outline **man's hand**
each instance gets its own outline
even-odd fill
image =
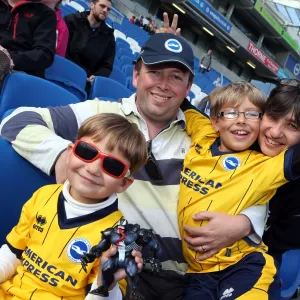
[[[163,15],[164,22],[164,26],[156,30],[156,33],[169,33],[177,35],[180,35],[181,31],[181,28],[177,28],[178,22],[178,15],[176,14],[174,14],[171,26],[168,24],[170,24],[168,16],[168,13],[164,12]]]
[[[208,224],[202,227],[193,227],[185,225],[184,228],[188,235],[183,238],[188,244],[189,248],[195,251],[204,253],[197,258],[200,260],[204,260],[211,257],[217,253],[222,249],[232,245],[232,244],[250,234],[252,229],[250,220],[244,215],[238,215],[234,216],[216,212],[198,212],[192,219],[199,221],[204,220],[208,221]]]
[[[66,171],[67,167],[66,165],[67,157],[67,150],[64,150],[66,151],[62,152],[55,165],[55,172],[56,182],[60,184],[64,183],[66,181],[67,177]]]
[[[91,83],[92,85],[92,83],[95,78],[94,74],[93,76],[92,74],[88,79],[87,77],[87,82]]]
[[[117,253],[117,247],[113,247],[108,250],[102,254],[100,261],[99,270],[97,278],[97,283],[99,287],[102,283],[102,268],[104,264],[109,258],[113,256]],[[112,285],[110,286],[109,290],[112,290],[120,280],[125,279],[127,275],[126,274],[124,269],[119,269],[114,275],[114,281]],[[133,250],[132,254],[135,258],[135,261],[137,265],[138,269],[140,273],[143,267],[143,261],[141,253],[139,251]]]

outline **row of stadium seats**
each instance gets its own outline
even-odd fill
[[[83,69],[64,58],[56,56],[54,63],[46,72],[46,80],[21,73],[15,73],[8,76],[4,83],[0,98],[0,118],[10,113],[19,106],[26,106],[45,107],[78,103],[88,98],[92,99],[97,96],[104,100],[117,100],[122,97],[127,97],[135,90],[132,84],[132,63],[144,42],[149,38],[148,34],[124,18],[121,24],[113,22],[110,18],[106,22],[115,29],[115,33],[117,49],[113,70],[109,78],[95,77],[89,97],[85,91],[85,87],[87,75]],[[39,187],[46,184],[54,183],[54,179],[44,174],[17,154],[7,142],[0,138],[0,162],[2,174],[1,180],[3,188],[2,192],[3,206],[0,212],[0,216],[3,224],[0,233],[0,237],[3,242],[6,235],[18,219],[22,206]],[[290,299],[300,283],[300,250],[291,250],[284,255],[280,274],[282,281],[281,299]],[[201,74],[198,69],[199,61],[195,56],[195,80],[190,95],[191,99],[195,98],[203,92],[209,93],[214,87],[211,83],[222,75],[212,69],[209,73]],[[63,13],[66,14],[88,9],[88,4],[81,0],[69,1],[62,6]],[[223,84],[230,82],[227,78],[223,77]],[[24,178],[31,178],[25,181]]]

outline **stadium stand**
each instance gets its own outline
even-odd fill
[[[0,118],[8,110],[14,109],[20,106],[35,106],[44,107],[70,104],[85,100],[87,95],[84,90],[86,75],[81,68],[68,65],[61,57],[56,57],[53,66],[46,70],[46,80],[21,73],[15,73],[8,76],[5,81],[0,97]],[[1,177],[3,186],[2,193],[3,199],[13,199],[13,201],[3,201],[4,207],[0,211],[1,220],[5,220],[0,231],[0,238],[4,241],[6,235],[18,219],[22,206],[39,187],[54,182],[54,178],[47,176],[18,155],[7,142],[0,138],[0,148],[1,154],[0,158],[1,170],[6,175]],[[132,85],[132,59],[129,55],[140,51],[141,47],[149,37],[147,33],[137,26],[130,23],[128,19],[122,17],[121,13],[114,8],[118,22],[110,18],[105,19],[108,25],[115,29],[116,49],[118,53],[115,58],[113,71],[110,78],[96,77],[92,86],[89,98],[99,97],[103,99],[116,101],[121,97],[128,97],[135,89]],[[282,286],[281,299],[291,299],[300,284],[300,250],[291,250],[284,254],[280,272]],[[213,69],[204,75],[199,73],[199,59],[194,56],[195,68],[195,79],[189,97],[193,100],[210,93],[214,88],[213,82],[223,75]],[[87,11],[90,7],[84,0],[66,1],[61,7],[63,17],[71,13],[75,13],[82,8]],[[229,79],[223,76],[223,85],[230,83]],[[31,180],[23,180],[27,177]]]

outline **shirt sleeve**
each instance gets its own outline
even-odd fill
[[[120,113],[120,103],[99,101],[96,97],[94,100],[90,100],[83,102],[66,106],[44,108],[22,107],[18,108],[3,120],[0,126],[0,135],[5,139],[11,143],[13,147],[20,155],[47,174],[50,175],[52,169],[61,153],[67,148],[70,143],[75,141],[77,135],[78,129],[86,119],[96,114],[105,112]]]
[[[11,278],[16,272],[18,266],[21,265],[21,261],[16,256],[10,249],[7,244],[4,244],[0,249],[0,283],[2,283]]]
[[[191,136],[192,142],[192,144],[196,141],[206,136],[209,137],[213,138],[213,137],[217,138],[218,136],[217,132],[214,129],[209,118],[205,115],[199,111],[186,99],[185,99],[180,108],[181,108],[184,113],[186,120],[186,131],[189,136]]]
[[[248,217],[251,223],[254,233],[251,234],[244,239],[251,245],[259,245],[262,241],[262,236],[264,232],[264,228],[267,220],[268,204],[264,205],[262,205],[252,206],[244,210],[240,213]]]

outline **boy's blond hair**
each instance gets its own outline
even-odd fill
[[[109,135],[109,138],[106,147],[108,151],[112,151],[116,148],[130,163],[130,169],[131,175],[146,163],[148,157],[146,141],[143,135],[136,124],[131,122],[121,115],[110,113],[102,113],[89,118],[82,124],[77,135],[77,139],[80,139],[84,137],[91,137],[96,143]]]
[[[262,92],[252,84],[244,82],[237,82],[235,83],[231,83],[223,87],[219,87],[214,90],[209,96],[210,106],[210,114],[211,118],[216,118],[221,109],[225,106],[236,106],[240,105],[245,98],[248,98],[251,103],[258,107],[264,112],[265,105],[266,101],[266,98]]]

